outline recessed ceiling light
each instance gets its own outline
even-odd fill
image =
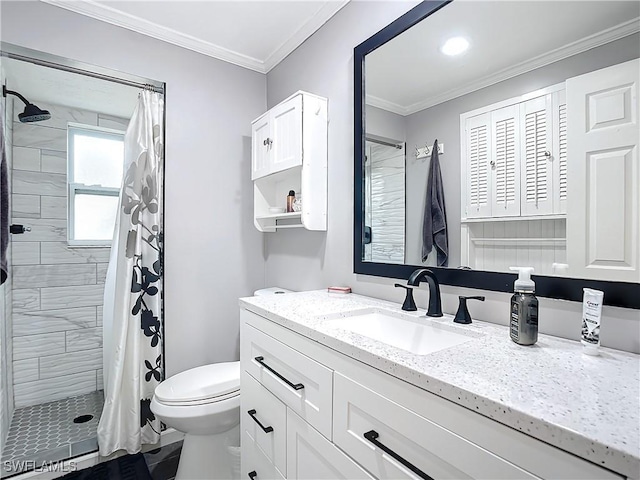
[[[451,56],[459,55],[468,49],[469,43],[465,38],[461,37],[453,37],[448,39],[445,43],[441,48],[441,52],[446,55]]]

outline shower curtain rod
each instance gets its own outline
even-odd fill
[[[18,53],[6,51],[5,48],[10,45],[3,42],[0,56],[12,59],[19,60],[38,65],[48,67],[67,72],[74,73],[121,84],[137,88],[146,89],[159,93],[164,94],[164,84],[148,79],[144,79],[144,83],[133,79],[132,76],[118,72],[119,77],[98,70],[107,70],[91,65],[91,66],[70,60],[57,57],[41,52],[37,52],[38,56],[45,57],[51,57],[53,60],[46,60],[42,58],[36,58]],[[10,46],[11,49],[29,50],[20,47]],[[130,79],[122,78],[127,75]],[[77,64],[82,66],[75,66],[72,64]],[[60,62],[64,60],[66,64]],[[86,70],[90,68],[95,70]]]
[[[401,149],[403,147],[399,144],[397,144],[376,139],[368,137],[365,137],[365,140],[368,141],[386,146],[388,146],[393,147],[397,149]]]

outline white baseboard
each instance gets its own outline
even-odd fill
[[[24,480],[28,479],[47,480],[55,479],[63,476],[71,472],[86,469],[103,462],[111,460],[127,454],[126,451],[120,450],[107,457],[101,457],[98,452],[94,452],[53,464],[50,470],[46,471],[32,471],[11,477],[11,480]],[[159,443],[152,445],[144,445],[142,449],[142,453],[158,448],[183,440],[185,433],[179,432],[172,428],[168,428],[161,433],[161,438]]]

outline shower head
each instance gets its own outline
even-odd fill
[[[3,97],[5,97],[9,94],[16,96],[25,104],[25,108],[23,112],[18,115],[19,121],[23,123],[37,122],[47,120],[51,118],[51,115],[49,111],[41,109],[35,105],[27,101],[26,98],[17,92],[6,89],[6,85],[3,85]]]

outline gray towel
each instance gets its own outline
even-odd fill
[[[437,255],[437,266],[447,266],[448,262],[448,244],[446,215],[443,186],[438,154],[438,142],[436,138],[433,146],[428,176],[423,224],[423,233],[422,262],[426,261],[429,254],[435,245]]]
[[[5,151],[6,147],[4,139],[4,127],[3,123],[2,112],[0,112],[0,285],[5,282],[8,276],[7,251],[9,240],[9,200],[8,175],[6,157]]]

